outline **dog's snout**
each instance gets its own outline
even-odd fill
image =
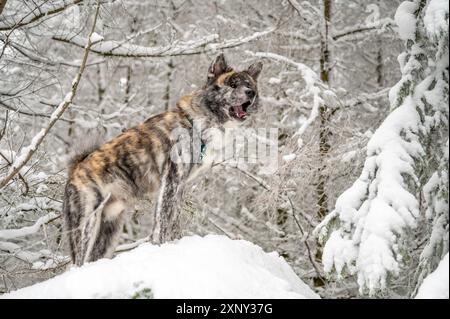
[[[247,88],[245,91],[246,96],[251,99],[255,96],[255,91],[253,89]]]

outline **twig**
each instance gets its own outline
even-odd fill
[[[2,131],[0,133],[0,141],[1,141],[6,132],[8,121],[9,116],[9,112],[10,111],[6,110],[5,119],[4,125]]]
[[[20,18],[19,22],[16,22],[12,24],[9,24],[5,22],[0,23],[0,31],[4,31],[19,28],[27,25],[37,21],[43,18],[47,18],[55,14],[59,13],[63,11],[69,7],[77,4],[85,0],[74,0],[68,4],[64,1],[62,5],[48,10],[43,10],[38,6],[24,16]],[[4,6],[6,4],[6,0],[0,1],[0,15],[1,13],[2,5]],[[35,14],[34,11],[39,11],[39,14]]]
[[[325,282],[324,278],[322,276],[320,271],[316,264],[312,255],[311,249],[308,242],[309,234],[308,232],[306,237],[303,241],[307,249],[308,253],[308,258],[310,262],[315,270],[318,277],[324,282]],[[291,206],[291,210],[294,220],[300,231],[302,235],[302,237],[305,233],[295,213],[295,208],[289,196],[287,195],[286,195],[289,201]]]
[[[23,183],[25,187],[25,189],[22,193],[23,196],[27,195],[29,191],[29,186],[25,179],[19,171],[18,176]],[[8,159],[0,150],[0,157],[1,157],[5,160],[8,165],[12,165],[12,162],[8,160]],[[1,140],[1,136],[0,134],[0,138]]]

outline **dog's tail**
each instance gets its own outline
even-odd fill
[[[68,163],[69,175],[73,170],[75,166],[81,162],[93,152],[99,148],[104,142],[104,138],[99,136],[95,136],[95,137],[84,140],[80,140],[75,142],[73,147],[74,151],[73,155],[70,158]]]

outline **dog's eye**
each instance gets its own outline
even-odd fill
[[[234,89],[238,87],[238,81],[235,79],[231,79],[229,83],[229,86]]]

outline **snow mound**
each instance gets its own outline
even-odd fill
[[[443,259],[439,264],[436,270],[426,277],[419,289],[418,293],[415,298],[418,299],[449,299],[449,254],[447,253]]]
[[[284,259],[275,252],[267,253],[257,246],[245,240],[232,240],[224,236],[209,235],[204,237],[195,236],[185,237],[177,241],[157,246],[146,243],[128,252],[124,252],[112,259],[102,259],[78,268],[74,267],[67,272],[47,281],[3,295],[2,298],[166,298],[320,298],[306,284],[301,281]]]

